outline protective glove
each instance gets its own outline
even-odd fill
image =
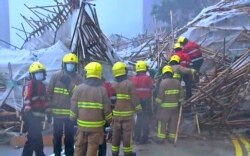
[[[180,99],[179,100],[179,104],[182,105],[184,104],[184,99],[182,98]]]
[[[195,80],[196,70],[195,69],[191,69],[192,80]]]

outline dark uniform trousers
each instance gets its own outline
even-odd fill
[[[61,156],[62,146],[62,140],[63,132],[65,135],[64,139],[65,151],[65,155],[68,156],[73,156],[74,154],[74,134],[75,136],[74,122],[72,121],[68,118],[56,118],[55,116],[54,120],[53,129],[54,127],[53,136],[54,137],[53,140],[54,150],[55,156]]]
[[[74,156],[97,156],[99,146],[102,142],[103,136],[103,132],[87,132],[79,130],[77,130],[75,138],[76,142],[75,145],[75,149]]]
[[[120,145],[121,139],[123,142],[123,148],[124,156],[131,156],[132,152],[132,147],[131,143],[132,135],[132,123],[133,125],[132,119],[126,120],[113,119],[113,127],[112,146],[112,150],[113,156],[118,156],[119,154]]]
[[[185,87],[186,95],[185,99],[187,100],[188,99],[192,96],[192,82],[193,84],[192,77],[188,74],[183,74],[182,76],[183,80],[185,83]]]
[[[164,113],[164,116],[160,116],[158,119],[157,126],[157,137],[159,140],[163,140],[167,138],[171,141],[175,141],[174,140],[176,136],[176,132],[178,117],[178,107],[174,108],[160,108],[159,112],[157,113],[163,115]],[[166,110],[161,110],[164,109]],[[167,131],[167,136],[166,134]]]
[[[201,60],[198,60],[192,63],[192,68],[196,70],[198,72],[199,72],[204,60],[203,59],[199,59]]]
[[[25,126],[25,128],[27,131],[28,132],[27,139],[26,143],[25,143],[23,151],[22,156],[32,156],[34,151],[36,156],[45,156],[44,152],[43,151],[43,145],[42,130],[42,126],[41,122],[45,119],[42,117],[38,117],[33,115],[32,112],[25,112],[23,117]]]
[[[141,98],[140,103],[142,107],[142,112],[138,113],[137,114],[137,120],[135,124],[135,135],[134,137],[136,142],[146,142],[148,141],[149,129],[149,125],[150,117],[152,112],[151,111],[151,99],[142,100]]]

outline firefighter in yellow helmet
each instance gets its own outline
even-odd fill
[[[128,80],[127,73],[127,69],[125,63],[121,62],[117,62],[113,65],[112,70],[113,76],[115,77],[116,83],[112,84],[116,92],[116,102],[113,111],[113,122],[112,129],[113,127],[112,148],[112,152],[113,156],[118,156],[119,154],[120,144],[122,140],[123,143],[123,148],[124,156],[132,156],[136,154],[132,152],[131,138],[132,139],[133,120],[133,116],[135,111],[141,110],[141,107],[138,100],[136,96],[135,89],[131,82]]]
[[[174,75],[173,74],[173,78],[177,79],[181,81],[181,78],[182,80],[183,76],[187,76],[191,77],[191,78],[187,80],[189,81],[185,81],[186,89],[186,99],[190,98],[192,95],[191,84],[191,82],[192,84],[191,79],[194,78],[196,71],[195,69],[187,68],[180,65],[180,57],[177,55],[173,55],[170,59],[169,65],[172,67]]]
[[[25,127],[28,133],[27,140],[24,146],[22,156],[31,156],[33,155],[33,151],[35,152],[36,156],[45,156],[43,149],[42,128],[41,122],[45,119],[45,110],[47,107],[48,100],[46,94],[46,90],[45,85],[42,81],[46,79],[46,73],[44,65],[39,62],[35,62],[30,65],[29,70],[30,79],[23,87],[23,93],[24,105],[22,110],[23,114],[23,118]]]
[[[156,99],[157,107],[158,107],[156,115],[157,121],[157,130],[156,139],[157,143],[163,143],[166,138],[171,142],[173,142],[175,138],[175,134],[177,126],[179,102],[183,101],[181,97],[181,85],[179,80],[173,78],[173,74],[172,67],[168,65],[167,65],[162,68],[162,80],[159,87],[159,91]],[[167,128],[167,136],[166,133],[166,126]]]
[[[203,59],[201,49],[200,51],[200,46],[196,43],[192,41],[191,41],[186,38],[182,36],[180,36],[177,41],[179,43],[183,46],[183,52],[189,55],[190,58],[192,63],[192,68],[193,68],[198,72],[199,72],[201,67],[203,63]]]
[[[146,74],[148,69],[147,65],[145,61],[137,61],[135,65],[135,67],[136,75],[132,76],[130,80],[135,88],[136,90],[136,95],[139,99],[139,101],[142,107],[142,109],[141,113],[138,113],[137,118],[135,125],[135,134],[134,138],[136,143],[141,143],[139,144],[147,143],[148,141],[149,130],[149,126],[148,122],[150,121],[150,117],[152,113],[151,106],[151,102],[153,85],[153,81],[150,76]]]
[[[70,100],[74,90],[76,86],[82,83],[83,79],[81,75],[77,73],[77,68],[78,60],[77,56],[73,53],[69,53],[63,56],[62,63],[62,70],[59,71],[53,74],[50,80],[48,88],[48,93],[50,102],[50,106],[54,120],[53,125],[53,138],[54,152],[55,156],[61,156],[62,148],[62,140],[63,132],[65,137],[64,139],[65,155],[70,156],[74,155],[74,136],[75,132],[74,127],[74,123],[70,119]]]
[[[106,122],[110,123],[112,118],[111,105],[106,90],[102,85],[102,67],[100,63],[96,62],[91,62],[84,67],[85,75],[86,79],[83,84],[79,85],[75,90],[72,97],[71,102],[71,120],[76,121],[78,126],[75,138],[76,138],[75,147],[75,151],[74,156],[97,156],[99,144],[102,144],[103,140],[103,128]]]
[[[173,74],[173,78],[180,80],[181,80],[182,73],[183,74],[188,74],[192,75],[195,74],[196,71],[193,69],[187,68],[180,65],[180,57],[178,55],[174,55],[170,58],[169,65],[172,67],[174,75]]]

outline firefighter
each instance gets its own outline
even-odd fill
[[[136,76],[131,77],[130,81],[131,81],[136,90],[136,95],[139,99],[142,109],[142,112],[137,114],[137,120],[135,124],[135,142],[140,143],[147,143],[148,139],[149,131],[149,126],[148,122],[150,121],[150,117],[152,113],[151,107],[151,103],[153,84],[153,80],[149,77],[151,76],[146,75],[147,70],[147,66],[145,62],[143,61],[137,61],[135,65]]]
[[[203,62],[203,59],[202,54],[200,50],[200,46],[198,45],[194,42],[190,41],[186,38],[182,36],[179,37],[177,42],[181,44],[183,47],[183,51],[188,54],[191,60],[192,65],[192,69],[193,68],[198,72],[199,72]]]
[[[104,78],[102,78],[102,83],[103,81],[102,85],[106,90],[108,96],[111,103],[111,111],[112,109],[116,99],[116,94],[114,88],[113,88],[111,83],[107,81],[106,82]],[[99,144],[98,156],[106,156],[107,144],[107,139],[112,138],[109,136],[109,132],[106,131],[106,128],[109,128],[110,125],[107,123],[105,123],[104,128],[104,133],[103,142],[100,146]]]
[[[112,114],[110,105],[110,101],[108,97],[107,93],[105,89],[102,85],[101,76],[102,78],[102,67],[100,63],[96,62],[91,62],[85,66],[86,78],[85,82],[77,87],[74,92],[71,101],[71,120],[74,121],[76,120],[78,126],[75,138],[76,138],[75,147],[75,151],[74,156],[97,156],[99,144],[102,144],[103,140],[103,130],[105,122],[110,123],[112,118]]]
[[[72,53],[67,53],[69,54],[64,55],[62,62],[62,70],[53,74],[48,87],[48,93],[50,101],[50,108],[51,108],[54,120],[53,125],[53,140],[54,152],[55,156],[60,156],[62,149],[62,137],[64,132],[64,136],[65,154],[67,156],[72,156],[74,153],[74,133],[75,135],[74,123],[70,119],[70,101],[73,91],[75,87],[83,82],[82,77],[77,73],[77,69],[78,59],[76,55]]]
[[[183,52],[182,47],[179,42],[174,45],[174,48],[175,54],[179,56],[180,58],[180,65],[184,67],[188,68],[190,63],[190,58],[188,54]],[[182,78],[185,83],[186,95],[186,99],[189,99],[192,95],[192,76],[191,78],[190,74],[184,74],[183,73]]]
[[[26,142],[23,149],[22,156],[31,156],[33,155],[33,151],[35,152],[36,156],[45,156],[43,149],[42,128],[42,122],[45,118],[45,108],[46,110],[48,100],[47,100],[45,84],[42,81],[46,79],[46,74],[44,65],[39,62],[35,62],[30,65],[29,69],[30,81],[29,81],[24,85],[23,90],[24,105],[22,111],[23,109],[23,117],[25,128],[26,129],[28,133]]]
[[[158,107],[156,116],[157,120],[157,130],[156,139],[157,143],[163,143],[166,138],[171,142],[173,142],[176,136],[175,134],[176,132],[178,118],[178,114],[179,102],[182,102],[181,95],[181,85],[179,80],[173,78],[173,72],[171,66],[167,65],[163,67],[162,72],[162,80],[159,87],[159,93],[156,98],[157,106]],[[167,136],[166,133],[166,126],[167,128]]]
[[[179,56],[180,58],[180,65],[184,67],[188,68],[191,62],[189,55],[187,53],[183,52],[183,51],[182,47],[183,48],[180,43],[175,43],[174,48],[175,54]]]
[[[132,152],[131,138],[132,140],[133,118],[134,112],[138,110],[141,110],[141,107],[135,93],[135,89],[132,84],[128,79],[127,74],[127,69],[125,63],[121,62],[117,62],[113,65],[112,70],[113,75],[115,78],[116,82],[113,86],[116,92],[116,101],[113,112],[113,122],[112,129],[113,127],[112,133],[113,131],[112,144],[112,152],[113,156],[118,156],[119,154],[120,144],[121,140],[123,142],[123,146],[124,156],[132,156],[136,154]]]

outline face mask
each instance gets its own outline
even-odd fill
[[[75,64],[68,64],[70,63],[66,64],[66,71],[69,72],[73,72],[75,69]]]
[[[40,81],[44,80],[44,76],[43,72],[38,72],[34,74],[35,79],[39,81]]]

